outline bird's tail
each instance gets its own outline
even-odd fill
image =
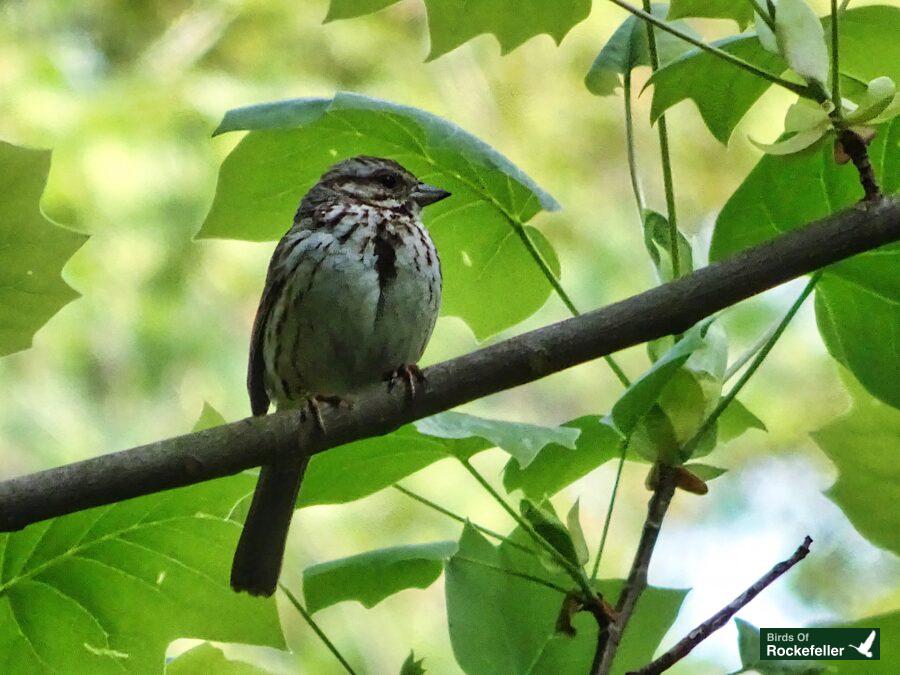
[[[302,478],[309,460],[304,458],[290,458],[277,465],[268,465],[262,467],[245,523],[234,555],[231,574],[231,587],[238,592],[245,591],[252,595],[270,596],[274,593],[280,574],[288,532]]]

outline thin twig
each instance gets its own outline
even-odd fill
[[[817,88],[795,83],[768,72],[736,56],[696,38],[676,28],[652,15],[621,0],[609,0],[613,3],[645,21],[697,47],[754,75],[786,89],[802,97],[821,102],[822,97]]]
[[[638,601],[647,585],[649,564],[658,538],[662,523],[675,491],[676,470],[659,464],[654,470],[657,476],[657,482],[648,505],[648,509],[641,536],[628,578],[621,592],[615,608],[616,618],[599,637],[592,667],[592,675],[606,675],[610,672],[620,641]]]
[[[333,643],[315,621],[307,610],[284,584],[279,583],[279,587],[285,594],[291,603],[297,610],[310,627],[350,675],[356,675],[355,671]]]
[[[663,672],[685,657],[700,643],[725,624],[742,608],[755,598],[761,592],[802,560],[810,553],[811,537],[807,536],[791,557],[779,563],[725,607],[693,630],[672,648],[649,664],[629,675],[656,675]]]
[[[698,430],[681,448],[682,458],[689,458],[699,444],[731,403],[759,368],[807,298],[815,287],[822,274],[821,270],[813,274],[803,290],[791,306],[754,359],[730,391],[720,399],[717,405]]]
[[[510,540],[505,536],[492,530],[473,522],[467,518],[463,517],[408,489],[399,484],[394,484],[392,487],[412,499],[460,523],[466,524],[467,523],[480,532],[497,540],[519,549],[524,552],[534,555],[539,555],[539,552],[531,548]]]

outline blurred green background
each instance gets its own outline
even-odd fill
[[[249,414],[243,378],[249,330],[273,244],[193,240],[212,199],[219,164],[238,137],[210,138],[226,109],[252,103],[350,90],[417,106],[450,119],[492,144],[558,198],[565,210],[533,220],[558,249],[565,285],[581,308],[595,308],[656,283],[642,241],[625,162],[621,97],[594,98],[581,82],[596,53],[625,14],[601,1],[558,47],[544,35],[501,58],[495,39],[485,35],[428,64],[425,7],[417,0],[407,0],[372,16],[322,25],[327,0],[131,1],[0,2],[0,139],[55,151],[43,208],[52,219],[92,237],[65,269],[66,280],[82,294],[39,332],[32,349],[0,360],[0,477],[11,476],[186,432],[207,400],[231,420]],[[851,619],[897,608],[898,560],[866,543],[822,492],[836,472],[807,436],[849,405],[837,368],[823,348],[808,304],[741,398],[769,426],[769,433],[752,432],[712,455],[710,462],[731,469],[704,497],[678,495],[650,570],[655,585],[694,588],[664,646],[720,607],[811,533],[816,553],[739,615],[759,626],[791,626],[838,617]],[[702,257],[717,210],[760,157],[746,136],[767,140],[778,134],[788,95],[770,90],[725,148],[712,139],[691,104],[681,104],[669,115],[680,223]],[[434,673],[458,673],[449,647],[440,582],[427,591],[406,591],[368,611],[351,602],[323,611],[319,620],[348,656],[374,673],[395,672],[412,647]],[[353,504],[301,510],[292,529],[285,580],[296,587],[303,566],[379,546],[457,537],[459,527],[391,490]],[[467,406],[468,411],[523,421],[558,423],[586,413],[605,413],[621,390],[615,378],[600,361]],[[503,515],[453,462],[439,462],[406,484],[489,527],[509,528]],[[646,499],[643,465],[628,465],[602,571],[603,576],[624,575],[634,550]],[[724,318],[735,356],[779,316],[803,283],[796,282],[732,310]],[[287,604],[282,615],[296,662],[258,650],[252,655],[285,672],[337,673],[334,662]],[[557,501],[563,509],[578,495],[589,540],[596,543],[615,470],[611,463],[568,489]],[[655,131],[647,125],[649,95],[636,99],[638,159],[652,206],[663,209]],[[715,673],[740,667],[731,624],[695,651],[680,672]],[[425,357],[426,364],[472,350],[477,343],[461,321],[443,318]],[[555,298],[516,332],[568,316]],[[621,362],[633,377],[648,365],[642,348],[623,353]],[[488,476],[498,478],[504,457],[496,451],[475,460]],[[729,22],[695,22],[708,38],[735,32]]]

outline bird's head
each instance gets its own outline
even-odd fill
[[[357,156],[340,162],[331,167],[321,178],[317,186],[337,194],[343,198],[389,208],[395,208],[408,205],[418,209],[451,196],[449,192],[421,181],[399,163],[389,159],[367,156]]]

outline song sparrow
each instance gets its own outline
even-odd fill
[[[280,409],[310,405],[321,425],[316,401],[334,399],[356,388],[410,370],[422,354],[435,325],[441,300],[441,272],[437,252],[420,218],[421,208],[450,196],[448,192],[422,182],[395,161],[361,155],[335,164],[303,198],[291,228],[278,244],[273,255],[252,332],[248,373],[248,387],[253,415],[266,415],[271,401]],[[233,561],[231,583],[234,590],[269,596],[274,592],[280,572],[289,525],[307,460],[294,456],[262,468]]]

